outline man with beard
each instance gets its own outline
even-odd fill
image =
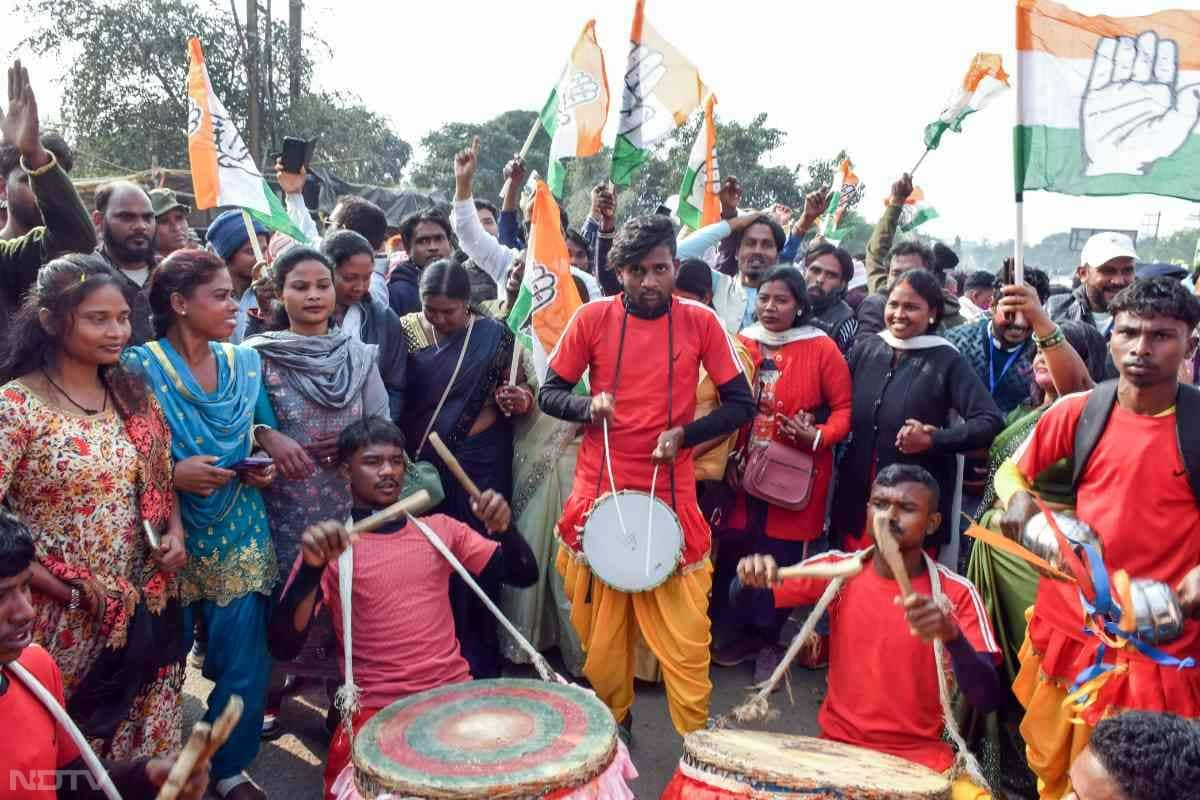
[[[587,303],[574,314],[550,358],[549,370],[539,392],[539,407],[552,417],[585,424],[572,489],[556,528],[562,542],[556,564],[572,604],[571,618],[587,655],[582,671],[619,723],[622,739],[630,739],[634,690],[634,625],[662,666],[671,718],[681,736],[705,725],[710,697],[708,596],[711,588],[710,529],[696,502],[692,447],[727,435],[752,418],[755,406],[747,379],[719,318],[710,307],[672,296],[677,268],[674,226],[666,216],[650,215],[628,220],[615,237],[609,258],[624,288],[622,294]],[[651,591],[623,592],[595,579],[581,556],[580,532],[599,495],[610,490],[609,477],[618,490],[655,491],[657,497],[674,508],[683,532],[684,547],[676,573]],[[694,419],[701,367],[717,387],[720,404],[701,419]],[[573,389],[587,371],[592,396],[577,395]],[[605,455],[611,448],[611,469],[604,473]]]
[[[0,329],[7,328],[7,320],[35,280],[41,266],[58,255],[69,252],[90,252],[96,245],[95,229],[57,155],[42,140],[35,96],[26,72],[18,60],[8,73],[9,94],[7,112],[0,116],[0,166],[0,197],[6,200],[9,210],[8,220],[0,236]]]
[[[730,276],[716,270],[713,271],[713,306],[728,333],[735,334],[743,328],[753,323],[758,287],[766,273],[777,264],[786,240],[785,231],[771,215],[762,213],[750,213],[701,228],[678,244],[678,259],[703,258],[708,249],[729,237],[733,251],[736,255],[737,276]]]
[[[188,218],[190,208],[178,200],[174,191],[168,188],[162,187],[151,190],[149,194],[156,220],[155,249],[155,257],[160,261],[176,251],[188,247],[191,239]]]
[[[103,185],[96,191],[93,221],[99,232],[99,244],[96,250],[125,281],[136,294],[132,309],[132,336],[129,345],[143,344],[155,338],[148,298],[143,289],[155,264],[153,246],[157,225],[151,200],[142,188],[128,181],[113,181]]]
[[[1047,303],[1047,310],[1053,320],[1059,322],[1074,320],[1082,321],[1096,328],[1108,339],[1114,321],[1108,306],[1116,294],[1134,282],[1137,253],[1129,236],[1113,232],[1100,232],[1088,239],[1081,254],[1081,263],[1075,271],[1081,285],[1069,294],[1053,296]]]
[[[822,330],[834,340],[843,355],[848,352],[854,341],[858,325],[855,313],[844,300],[847,287],[854,274],[853,260],[848,252],[828,242],[821,242],[811,247],[805,257],[805,273],[808,298],[812,306],[812,315],[807,322]]]
[[[1086,392],[1064,396],[1041,417],[1029,440],[996,472],[995,488],[1006,509],[1000,523],[1003,533],[1014,540],[1039,509],[1031,492],[1031,479],[1064,458],[1071,466],[1076,497],[1075,515],[1092,527],[1100,546],[1089,555],[1090,574],[1125,572],[1129,578],[1159,581],[1173,591],[1182,611],[1182,631],[1176,639],[1156,645],[1160,653],[1146,653],[1137,641],[1110,648],[1094,632],[1094,620],[1085,630],[1083,600],[1098,607],[1110,623],[1120,613],[1107,602],[1107,590],[1068,563],[1079,584],[1042,579],[1029,621],[1013,691],[1026,710],[1020,729],[1042,798],[1060,798],[1069,791],[1071,759],[1086,747],[1094,726],[1104,717],[1127,710],[1171,712],[1192,720],[1200,718],[1200,671],[1177,661],[1200,652],[1200,437],[1200,389],[1178,383],[1179,366],[1196,348],[1195,328],[1200,319],[1200,300],[1175,279],[1137,280],[1105,304],[1113,316],[1109,350],[1121,377]],[[1103,678],[1092,681],[1073,699],[1067,694],[1085,670]],[[1043,349],[1062,345],[1061,333],[1039,343]],[[1125,627],[1112,624],[1106,629],[1128,639]],[[1117,580],[1116,597],[1125,594]]]

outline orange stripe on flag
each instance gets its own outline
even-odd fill
[[[201,44],[198,38],[189,39],[189,65],[187,82],[189,98],[188,141],[189,157],[197,209],[216,207],[219,194],[218,163],[209,99],[211,88],[207,73]]]
[[[1200,70],[1200,11],[1169,10],[1139,17],[1086,16],[1050,0],[1019,0],[1017,12],[1017,46],[1019,51],[1040,51],[1063,58],[1092,60],[1099,39],[1106,37],[1137,37],[1144,32],[1153,31],[1162,39],[1172,39],[1177,43],[1181,70]]]
[[[644,14],[644,0],[636,0],[631,30],[631,41],[640,43],[643,38]]]
[[[574,68],[589,75],[599,76],[601,103],[586,103],[579,106],[576,112],[577,135],[575,156],[584,157],[598,154],[603,148],[602,135],[609,111],[609,92],[604,57],[595,35],[595,20],[590,20],[587,24],[572,52],[571,61]]]
[[[1003,70],[1001,55],[992,53],[978,53],[973,59],[964,79],[963,88],[969,92],[975,92],[983,78],[990,75],[998,81],[1008,84],[1008,74]]]
[[[560,211],[546,182],[539,180],[536,185],[531,214],[531,223],[526,270],[526,286],[531,284],[537,288],[531,317],[532,329],[539,340],[545,353],[552,353],[575,310],[583,303],[570,272],[570,257],[562,231]],[[535,270],[534,281],[530,281],[529,270]],[[553,283],[545,278],[552,277]]]
[[[716,135],[714,110],[715,104],[715,97],[710,94],[707,99],[705,110],[706,168],[703,196],[703,205],[701,219],[702,227],[719,222],[721,213],[719,194],[720,188],[715,181],[717,175],[715,150],[716,144]]]

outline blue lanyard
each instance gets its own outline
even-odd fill
[[[996,388],[1016,361],[1023,353],[1025,346],[1020,346],[1009,356],[998,377],[994,376],[993,354],[996,349],[990,334],[990,325],[986,325],[981,328],[988,355],[988,372],[989,394],[995,395]]]

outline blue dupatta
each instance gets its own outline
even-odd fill
[[[261,357],[255,350],[226,343],[210,342],[217,368],[217,390],[210,395],[198,384],[184,360],[165,338],[132,348],[126,352],[126,359],[136,359],[135,367],[140,367],[164,412],[172,431],[172,456],[176,462],[197,455],[217,456],[216,466],[226,468],[249,456],[253,445],[252,432],[255,407],[262,389]],[[183,520],[189,528],[206,529],[222,519],[233,508],[243,484],[236,478],[207,497],[187,492],[179,492]]]

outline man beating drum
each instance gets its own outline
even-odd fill
[[[709,307],[672,296],[676,267],[674,229],[666,216],[647,216],[629,220],[617,234],[608,257],[623,286],[622,294],[588,303],[577,311],[550,357],[549,371],[538,397],[543,412],[565,420],[587,423],[571,491],[556,529],[563,542],[556,561],[572,603],[571,618],[587,655],[583,672],[629,738],[632,723],[635,623],[662,666],[672,722],[681,735],[703,726],[708,716],[710,624],[706,609],[711,585],[710,531],[696,503],[691,447],[728,434],[753,417],[754,405],[748,382],[720,321]],[[706,417],[692,421],[701,365],[717,384],[721,405]],[[605,502],[613,505],[612,524],[584,526]],[[657,549],[670,535],[681,536],[681,555],[665,557]],[[630,563],[644,568],[645,581],[622,582]],[[571,393],[586,371],[593,397]],[[672,510],[676,521],[648,496],[636,497],[647,491]],[[663,574],[656,574],[656,566],[671,560]],[[586,561],[582,540],[589,538]]]

